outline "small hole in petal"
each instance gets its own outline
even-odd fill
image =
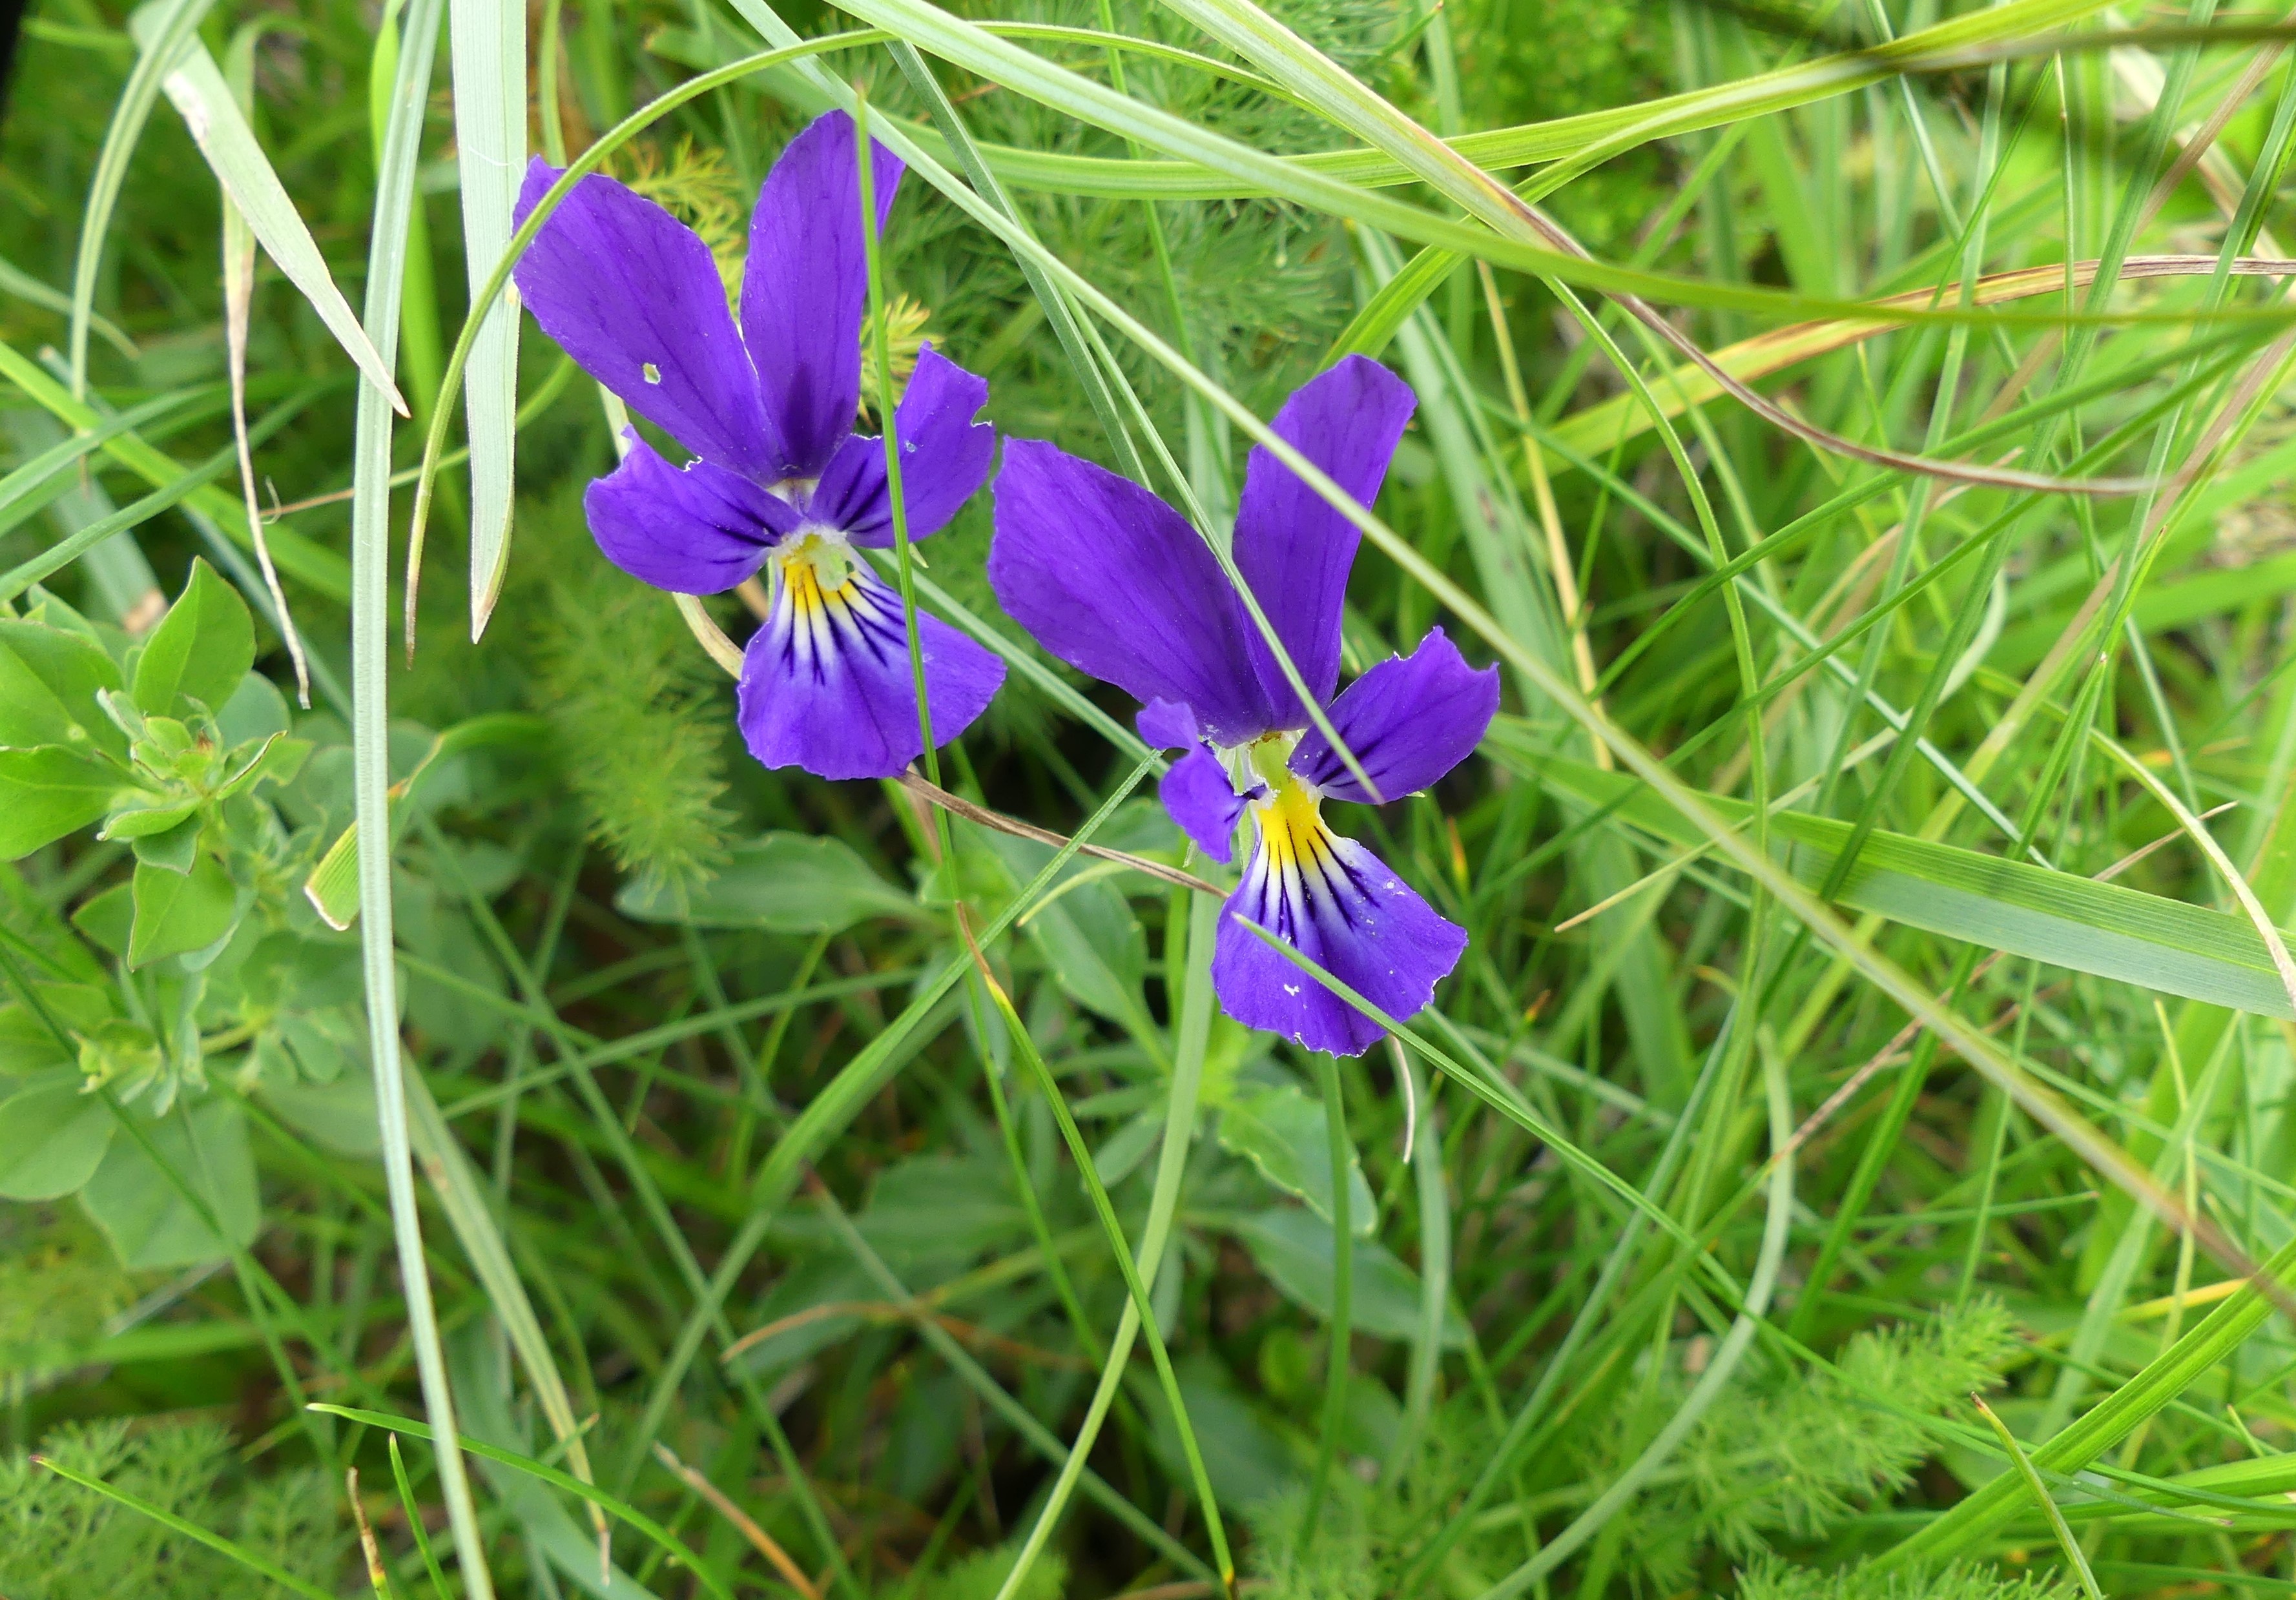
[[[656,364],[649,362],[642,365],[642,375],[645,382],[650,385],[659,385],[661,381],[661,371]]]

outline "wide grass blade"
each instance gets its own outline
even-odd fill
[[[1869,835],[1837,902],[1955,939],[2125,983],[2261,1015],[2296,1017],[2271,952],[2250,919],[2088,878],[1878,829]],[[1491,753],[1586,812],[1602,812],[1671,846],[1707,844],[1703,834],[1631,777],[1546,754],[1526,724],[1501,721],[1488,741]],[[1824,881],[1852,829],[1846,821],[1785,810],[1769,817],[1771,834],[1789,845],[1784,862],[1799,881],[1811,886]],[[1752,813],[1746,803],[1706,793],[1701,800],[1734,827],[1745,827]]]
[[[512,233],[512,218],[527,156],[526,9],[523,0],[449,0],[455,111],[466,274],[472,300],[476,304]],[[520,314],[513,297],[505,297],[486,310],[465,370],[465,415],[471,451],[470,616],[472,640],[480,637],[496,603],[508,559],[512,506]],[[406,601],[406,648],[414,650],[420,548],[410,550]]]
[[[357,856],[365,1001],[386,1184],[409,1327],[427,1411],[437,1429],[439,1476],[466,1591],[473,1600],[493,1600],[484,1539],[457,1440],[454,1403],[430,1286],[414,1187],[395,959],[391,850],[370,848]],[[387,657],[391,411],[381,388],[361,386],[353,445],[351,644],[355,819],[361,836],[373,840],[390,839]],[[365,318],[388,366],[395,353],[407,217],[414,200],[414,177],[439,29],[439,0],[412,0],[392,101],[373,222]]]
[[[189,129],[202,155],[249,229],[369,381],[374,382],[402,417],[409,413],[390,373],[337,286],[313,237],[275,172],[214,59],[196,39],[187,39],[166,66],[161,86]],[[155,0],[130,16],[129,29],[148,52],[156,53],[165,41],[169,16],[166,0]]]

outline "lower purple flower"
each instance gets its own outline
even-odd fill
[[[588,373],[696,455],[677,468],[634,434],[621,467],[587,488],[585,510],[601,551],[636,578],[675,593],[715,594],[764,571],[773,590],[770,617],[747,645],[739,689],[739,722],[752,755],[769,767],[794,765],[831,779],[894,776],[923,751],[903,605],[856,551],[894,543],[884,441],[855,434],[866,271],[855,129],[844,112],[830,112],[797,135],[768,174],[753,216],[737,326],[708,246],[660,207],[603,176],[581,178],[540,232],[514,272],[521,295],[541,325]],[[893,415],[908,535],[919,541],[942,529],[986,479],[995,453],[995,429],[975,420],[988,387],[926,345]],[[1003,682],[1002,661],[935,618],[915,617],[934,738],[954,739],[986,708]],[[873,143],[873,182],[882,228],[902,174],[901,163]],[[521,222],[560,174],[537,159],[529,170],[517,212]]]
[[[1248,811],[1255,834],[1240,886],[1224,905],[1211,968],[1217,994],[1231,1017],[1319,1050],[1358,1054],[1382,1037],[1382,1028],[1243,924],[1267,930],[1388,1016],[1405,1019],[1424,1008],[1468,940],[1365,848],[1332,832],[1320,814],[1324,798],[1383,804],[1432,785],[1475,747],[1498,706],[1497,671],[1472,669],[1439,627],[1409,656],[1378,663],[1335,698],[1345,580],[1357,543],[1355,527],[1264,447],[1252,451],[1234,528],[1234,559],[1307,687],[1352,757],[1361,777],[1319,731],[1201,537],[1148,490],[1037,441],[1014,441],[999,479],[989,576],[1004,608],[1054,654],[1142,699],[1137,727],[1152,744],[1182,750],[1159,791],[1176,823],[1214,860],[1228,861],[1237,825]],[[1408,387],[1374,362],[1353,356],[1296,391],[1274,421],[1275,432],[1362,503],[1374,499],[1414,404]]]

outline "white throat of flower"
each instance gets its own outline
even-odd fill
[[[1234,791],[1244,796],[1263,788],[1271,795],[1305,782],[1289,770],[1288,760],[1302,737],[1300,732],[1279,731],[1265,734],[1242,745],[1216,750],[1227,771]]]

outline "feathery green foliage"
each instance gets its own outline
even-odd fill
[[[533,674],[527,701],[564,739],[562,771],[586,812],[593,836],[608,849],[619,869],[645,886],[695,882],[723,860],[732,819],[720,803],[726,790],[726,731],[719,706],[722,679],[698,652],[676,611],[658,594],[636,588],[589,557],[573,495],[531,508],[521,524],[549,553],[537,564],[545,574],[532,645]]]
[[[62,1465],[99,1479],[162,1509],[221,1534],[299,1578],[325,1585],[339,1577],[347,1546],[330,1489],[315,1471],[300,1471],[243,1484],[236,1481],[230,1433],[216,1423],[163,1423],[141,1432],[119,1419],[64,1428],[43,1441],[42,1450]],[[289,1592],[252,1575],[230,1559],[126,1507],[46,1471],[36,1459],[20,1454],[0,1462],[0,1591],[24,1600],[66,1600],[90,1595],[140,1595],[160,1600],[219,1600],[227,1596],[273,1597]]]

